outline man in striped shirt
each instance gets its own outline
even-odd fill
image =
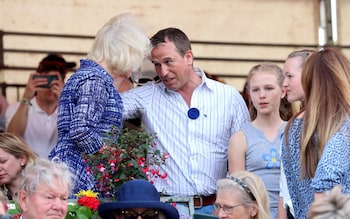
[[[166,180],[159,180],[154,183],[158,190],[166,195],[177,196],[193,196],[196,212],[210,213],[214,210],[212,204],[215,200],[216,184],[217,180],[226,176],[227,172],[227,154],[228,142],[232,134],[239,130],[242,124],[250,120],[246,104],[237,90],[231,86],[207,78],[202,70],[193,66],[194,59],[189,38],[182,31],[176,28],[166,28],[155,34],[151,39],[152,46],[151,59],[157,73],[162,82],[157,83],[148,83],[140,87],[135,88],[121,94],[124,106],[123,119],[140,118],[148,132],[156,134],[156,147],[162,152],[167,152],[171,155],[163,169],[168,175]]]

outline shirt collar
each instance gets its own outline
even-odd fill
[[[41,109],[37,102],[36,97],[35,97],[31,100],[32,106],[30,110],[32,110],[36,112],[41,113],[48,114],[43,110]],[[57,113],[57,108],[59,107],[56,107],[55,111],[51,114],[50,115],[58,114]]]
[[[207,78],[204,72],[201,68],[195,67],[194,70],[195,72],[202,80],[201,84],[197,87],[205,87],[210,90],[213,90],[214,82],[212,79]],[[164,91],[169,93],[170,92],[177,92],[167,89],[165,85],[161,82],[160,86],[161,86]]]

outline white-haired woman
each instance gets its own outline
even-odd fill
[[[42,158],[37,158],[34,163],[27,165],[23,172],[20,185],[20,189],[18,193],[18,201],[21,208],[21,219],[39,219],[50,218],[65,219],[68,209],[68,197],[72,188],[74,177],[65,163],[52,161]]]
[[[49,158],[58,157],[69,166],[78,178],[73,189],[74,194],[82,190],[93,189],[94,185],[94,179],[87,173],[84,161],[81,156],[82,153],[93,154],[99,151],[104,144],[103,139],[106,133],[113,127],[122,128],[122,115],[123,107],[121,98],[114,85],[116,79],[130,76],[131,72],[139,69],[145,57],[149,55],[150,43],[149,38],[141,27],[135,22],[135,18],[130,14],[122,14],[111,19],[100,29],[96,36],[92,48],[86,58],[80,61],[80,68],[69,78],[64,87],[59,101],[58,112],[58,144],[51,152]]]

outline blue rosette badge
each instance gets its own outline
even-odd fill
[[[195,120],[193,119],[197,119],[199,117],[200,113],[198,109],[196,108],[190,108],[187,113],[189,118]]]

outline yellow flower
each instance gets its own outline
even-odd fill
[[[97,198],[98,194],[97,192],[93,192],[92,190],[81,190],[83,191],[79,191],[77,194],[78,199],[79,198],[82,197],[86,197],[84,196],[88,197],[92,197]]]

